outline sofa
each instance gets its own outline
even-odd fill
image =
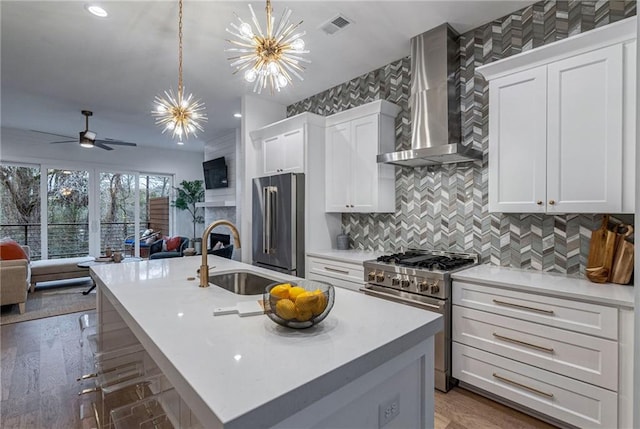
[[[28,259],[14,259],[12,260],[0,260],[0,305],[5,305],[18,304],[20,314],[24,313],[26,309],[27,292],[30,285],[30,281],[31,271]],[[27,246],[21,246],[29,258],[30,256],[30,248]]]
[[[188,247],[189,239],[186,237],[179,237],[179,243],[176,250],[163,250],[165,245],[166,239],[160,239],[156,241],[149,246],[149,260],[169,258],[180,257],[184,256],[184,250]]]
[[[31,276],[30,291],[34,292],[36,283],[39,282],[70,279],[75,278],[90,277],[89,267],[77,267],[80,262],[89,262],[96,259],[90,255],[84,257],[76,257],[31,261]]]

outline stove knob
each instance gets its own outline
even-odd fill
[[[436,284],[437,285],[432,285],[431,288],[431,293],[434,294],[438,293],[440,289],[438,285]]]
[[[382,283],[380,282],[384,282],[385,277],[384,274],[385,273],[378,273],[376,276],[376,281]]]
[[[398,278],[393,278],[392,281],[392,286],[398,286],[400,283],[400,279]]]
[[[404,278],[401,282],[401,287],[404,288],[408,288],[410,284],[410,281],[405,279]]]
[[[421,281],[418,285],[419,291],[424,292],[428,290],[428,286],[427,282],[423,281]]]
[[[368,281],[374,281],[375,279],[375,271],[372,271],[368,273]]]

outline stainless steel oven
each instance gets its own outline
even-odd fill
[[[422,250],[411,250],[406,252],[382,256],[375,260],[364,262],[366,284],[361,290],[366,294],[441,314],[444,320],[444,329],[435,335],[434,347],[435,387],[445,393],[456,384],[451,375],[451,284],[450,273],[477,264],[477,255],[464,253],[438,252]]]

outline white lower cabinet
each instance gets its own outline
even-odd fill
[[[454,342],[452,348],[452,363],[454,377],[462,381],[556,419],[581,428],[617,428],[617,393],[601,388],[491,353],[459,343]]]
[[[345,260],[340,261],[330,258],[324,258],[316,256],[308,256],[307,261],[307,279],[325,281],[330,283],[336,286],[357,291],[364,286],[364,268],[361,262],[353,262]]]
[[[624,384],[618,373],[624,371],[623,340],[619,332],[626,332],[617,307],[582,302],[564,298],[546,296],[526,291],[509,289],[502,283],[491,285],[455,280],[453,284],[452,301],[452,365],[453,375],[462,385],[480,390],[519,406],[535,415],[549,416],[553,421],[584,428],[620,428],[619,396]]]

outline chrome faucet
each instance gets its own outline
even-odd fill
[[[241,248],[241,244],[238,229],[234,224],[226,220],[219,220],[213,222],[206,227],[202,237],[202,241],[203,245],[206,245],[209,236],[212,230],[218,226],[225,225],[231,229],[234,240],[234,244],[237,249]],[[209,279],[208,254],[205,249],[202,253],[202,262],[199,270],[200,278],[200,282],[199,287],[206,288],[204,287],[209,287]]]

